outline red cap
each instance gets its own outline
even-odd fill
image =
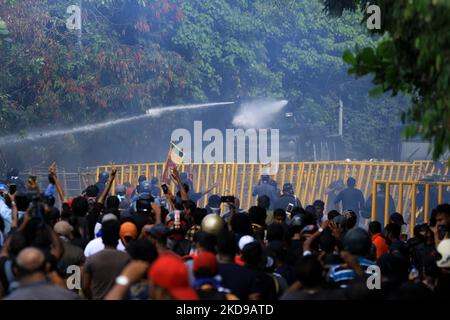
[[[148,271],[148,276],[154,284],[165,289],[177,300],[199,300],[198,296],[194,289],[190,287],[187,267],[179,257],[174,255],[161,255],[152,265]]]
[[[215,255],[212,253],[208,251],[201,251],[195,258],[194,256],[193,264],[193,268],[194,272],[196,272],[200,269],[206,269],[210,270],[211,274],[212,275],[216,275],[218,272],[218,263]]]

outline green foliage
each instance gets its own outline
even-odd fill
[[[450,35],[448,31],[450,27],[450,2],[445,0],[420,0],[416,1],[398,0],[378,1],[382,14],[382,30],[376,32],[385,35],[375,48],[358,49],[354,55],[346,51],[343,56],[344,61],[351,65],[349,72],[358,76],[373,74],[373,83],[377,85],[377,92],[391,92],[394,96],[401,92],[412,96],[412,106],[404,113],[403,119],[407,124],[405,136],[409,138],[418,135],[432,142],[433,157],[436,159],[450,149],[450,93],[449,89],[450,77]]]
[[[371,38],[361,24],[363,13],[343,11],[340,19],[331,19],[323,11],[320,1],[300,0],[101,0],[83,1],[83,28],[81,34],[66,29],[66,9],[73,1],[0,0],[0,40],[0,63],[2,70],[0,77],[0,132],[24,132],[37,126],[72,125],[141,113],[152,106],[219,100],[228,100],[269,97],[287,99],[304,124],[313,125],[325,135],[337,133],[337,106],[340,98],[345,102],[344,139],[348,150],[355,157],[369,156],[380,157],[395,143],[396,121],[404,103],[398,99],[388,100],[383,96],[378,100],[367,99],[365,93],[373,88],[367,79],[352,80],[347,74],[342,55],[346,49],[368,47],[360,57],[345,52],[344,61],[362,68],[379,60],[389,66],[392,48],[384,37],[377,47],[377,38]],[[441,56],[434,65],[441,70],[446,65],[446,56]],[[2,41],[3,30],[9,32],[10,42]],[[390,77],[396,80],[396,73],[390,70]]]

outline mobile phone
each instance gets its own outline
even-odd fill
[[[235,197],[233,196],[221,196],[221,202],[224,203],[234,203],[235,201]]]
[[[15,184],[10,184],[9,187],[9,193],[11,194],[15,194],[17,189],[17,185]]]
[[[164,194],[168,194],[169,190],[166,184],[164,183],[165,184],[161,184],[162,189]]]
[[[289,203],[286,209],[287,214],[288,213],[291,213],[294,207],[294,204],[290,203]]]

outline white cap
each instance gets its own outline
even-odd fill
[[[247,235],[241,237],[238,243],[239,249],[242,251],[245,246],[250,243],[255,242],[255,241],[254,237]]]
[[[436,262],[438,267],[443,268],[450,268],[450,239],[446,239],[441,241],[436,249],[441,256],[441,259]]]
[[[103,216],[101,220],[102,224],[108,221],[114,220],[118,220],[116,216],[114,214],[110,213],[108,213]]]

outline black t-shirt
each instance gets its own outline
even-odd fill
[[[228,289],[241,300],[248,300],[249,295],[257,292],[256,283],[256,273],[249,269],[238,265],[233,263],[220,263],[219,266],[219,273],[222,278],[222,286]]]
[[[153,224],[154,222],[153,218],[152,217],[149,213],[140,212],[136,212],[132,214],[132,219],[131,217],[132,222],[136,225],[138,233],[139,234],[144,226],[147,224]]]
[[[276,269],[275,272],[282,276],[286,281],[288,285],[291,285],[296,281],[295,270],[293,267],[287,264],[283,264]]]
[[[358,214],[360,210],[364,209],[364,197],[362,193],[359,189],[353,188],[346,188],[338,194],[334,201],[335,204],[340,203],[338,202],[342,201],[343,210],[351,210]]]

